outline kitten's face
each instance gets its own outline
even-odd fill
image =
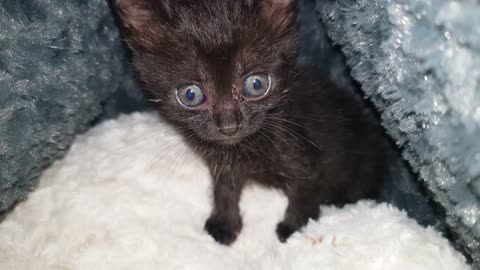
[[[165,0],[116,0],[116,8],[125,26],[127,41],[133,52],[133,62],[149,95],[157,104],[162,113],[180,129],[193,131],[199,138],[224,144],[234,144],[257,132],[262,132],[262,123],[275,112],[281,109],[289,84],[293,79],[291,69],[295,60],[296,40],[296,3],[291,0]]]

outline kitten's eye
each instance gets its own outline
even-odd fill
[[[198,106],[203,103],[205,99],[205,95],[201,89],[198,85],[193,84],[191,85],[185,85],[178,88],[177,89],[177,98],[180,103],[188,107],[194,107]]]
[[[259,97],[266,94],[270,88],[270,78],[268,75],[264,74],[255,74],[248,76],[244,83],[243,93],[247,96],[250,97]]]

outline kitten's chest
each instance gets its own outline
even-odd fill
[[[285,182],[292,179],[307,178],[311,177],[317,173],[312,170],[312,162],[311,157],[302,153],[297,149],[293,149],[275,152],[260,151],[260,149],[247,149],[238,147],[226,152],[217,153],[206,162],[208,162],[213,174],[220,172],[226,174],[232,177],[245,180],[250,180],[268,186],[281,187],[285,185]]]

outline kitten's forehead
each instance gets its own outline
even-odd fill
[[[248,34],[260,33],[262,29],[279,33],[292,26],[296,21],[296,0],[174,0],[116,0],[115,3],[117,11],[123,22],[124,27],[127,28],[127,41],[132,48],[137,51],[144,50],[150,51],[155,50],[157,44],[169,37],[175,36],[178,40],[190,37],[199,44],[193,45],[205,45],[204,47],[214,47],[218,45],[245,41],[252,37]]]

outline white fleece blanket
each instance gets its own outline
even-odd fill
[[[116,120],[103,123],[78,138],[67,156],[45,172],[41,179],[40,186],[0,224],[0,270],[108,270],[191,269],[195,270],[276,269],[367,270],[371,269],[394,270],[469,270],[464,258],[451,247],[448,242],[432,229],[421,227],[403,213],[388,205],[362,202],[339,209],[324,207],[321,220],[310,222],[303,232],[294,234],[287,244],[280,244],[274,233],[275,224],[280,220],[286,205],[286,199],[278,192],[254,187],[247,189],[241,201],[244,229],[232,247],[219,246],[202,228],[211,208],[208,172],[203,163],[190,152],[174,132],[156,116],[147,113],[123,116]]]

